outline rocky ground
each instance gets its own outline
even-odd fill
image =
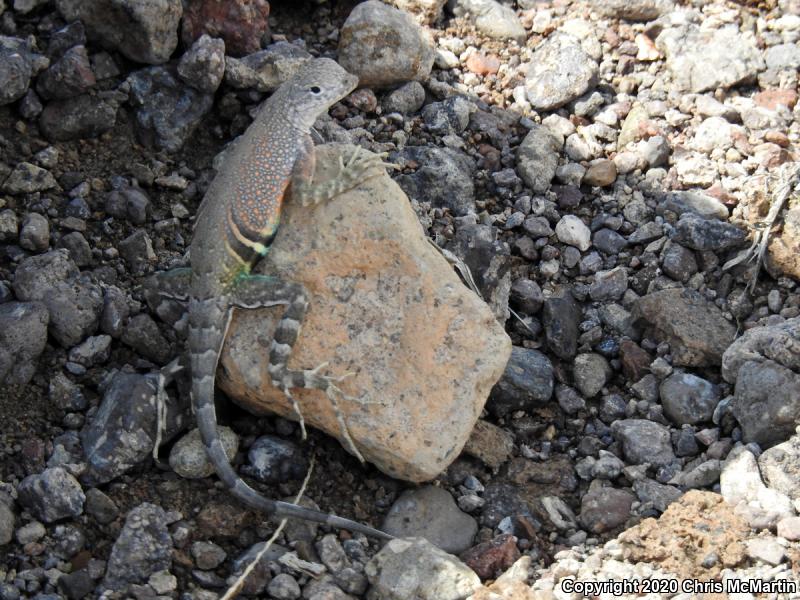
[[[0,598],[219,598],[277,526],[231,500],[204,462],[182,384],[171,390],[160,460],[150,457],[156,431],[155,371],[180,352],[182,308],[157,302],[143,287],[149,274],[183,264],[197,207],[213,176],[214,157],[248,126],[259,103],[310,56],[329,56],[360,77],[361,87],[316,124],[320,138],[389,153],[398,183],[426,234],[468,266],[481,295],[513,344],[507,366],[459,457],[431,484],[412,486],[426,469],[387,460],[363,467],[333,439],[313,429],[305,444],[290,419],[252,415],[229,400],[248,401],[226,366],[218,406],[225,441],[238,471],[270,498],[296,494],[313,455],[317,459],[304,502],[417,540],[396,540],[384,548],[363,537],[292,521],[247,580],[243,593],[282,600],[580,598],[564,581],[661,581],[661,586],[631,597],[799,598],[800,542],[800,202],[798,192],[800,5],[794,0],[751,2],[643,0],[605,2],[445,0],[306,2],[167,0],[153,3],[61,0],[0,0],[0,528]],[[439,428],[437,392],[464,384],[478,395],[471,368],[416,372],[432,404],[414,425],[448,439],[456,430]],[[744,579],[773,584],[770,594],[727,594]],[[485,325],[495,358],[504,356],[501,327]],[[723,589],[681,589],[678,580],[723,583]],[[415,440],[406,440],[403,457],[413,456]],[[238,364],[228,350],[222,366]]]

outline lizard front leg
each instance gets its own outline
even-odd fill
[[[230,296],[231,303],[236,307],[251,308],[279,305],[285,305],[286,309],[275,330],[271,344],[268,369],[272,384],[283,392],[290,401],[300,424],[303,440],[306,436],[305,423],[298,403],[291,392],[292,388],[316,389],[325,392],[332,406],[343,437],[350,451],[363,463],[364,459],[351,437],[338,402],[338,396],[347,398],[336,384],[352,374],[334,377],[319,373],[328,363],[322,364],[313,369],[288,369],[288,362],[295,343],[298,338],[308,307],[308,294],[301,284],[283,281],[276,277],[255,275],[239,277]]]
[[[385,173],[384,168],[397,168],[394,164],[384,162],[385,154],[380,155],[372,153],[359,147],[355,149],[346,163],[339,157],[339,171],[333,179],[319,183],[313,184],[313,178],[315,167],[315,158],[313,141],[310,135],[306,138],[295,164],[291,179],[291,196],[305,206],[325,202],[336,196],[354,188],[364,181]]]

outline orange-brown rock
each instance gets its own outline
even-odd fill
[[[338,399],[354,442],[366,459],[391,476],[412,481],[432,480],[458,456],[477,420],[492,386],[502,374],[511,351],[511,342],[484,302],[462,284],[446,260],[428,243],[405,194],[387,175],[367,180],[356,189],[314,207],[305,208],[291,202],[284,208],[283,222],[268,258],[258,270],[303,284],[310,295],[310,307],[288,366],[292,368],[313,368],[327,361],[325,372],[333,376],[354,373],[340,384],[344,393],[357,400]],[[218,381],[223,390],[246,409],[259,414],[274,412],[291,419],[296,418],[288,399],[272,386],[267,370],[269,345],[281,308],[237,311],[231,323],[222,356]],[[328,398],[318,390],[293,390],[307,422],[342,440],[341,429]],[[339,157],[350,158],[353,147],[319,147],[316,176],[324,181],[337,173]]]
[[[187,47],[204,34],[224,39],[226,46],[226,53],[235,56],[243,56],[260,50],[262,37],[269,34],[269,26],[268,21],[270,6],[267,0],[193,0],[188,5],[182,21],[182,40]]]
[[[800,204],[783,213],[782,220],[782,227],[780,233],[772,235],[770,239],[767,266],[773,271],[796,278],[800,278]]]
[[[653,563],[662,570],[677,575],[682,578],[697,578],[704,581],[718,578],[722,569],[735,567],[746,558],[745,546],[742,542],[749,534],[749,528],[744,521],[720,495],[709,492],[692,490],[670,505],[658,520],[649,518],[618,536],[627,561]]]

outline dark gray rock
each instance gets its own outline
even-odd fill
[[[612,376],[612,370],[607,360],[599,354],[593,353],[585,353],[576,355],[573,365],[573,375],[576,387],[586,398],[591,398],[597,395],[603,388]]]
[[[252,88],[261,92],[272,92],[295,73],[311,56],[306,50],[296,45],[285,42],[278,42],[239,59],[226,56],[224,81],[227,85],[236,89],[247,89]]]
[[[534,239],[544,238],[552,236],[554,232],[550,225],[550,224],[546,217],[533,215],[529,215],[523,222],[523,228],[530,237]]]
[[[478,527],[476,520],[458,508],[450,493],[439,487],[428,485],[418,489],[406,491],[395,501],[383,522],[382,530],[399,538],[416,537],[423,537],[444,551],[455,554],[462,552],[472,546]]]
[[[493,389],[486,406],[489,411],[498,416],[503,416],[515,410],[521,410],[543,405],[549,401],[553,393],[554,377],[552,365],[549,359],[542,353],[536,350],[513,346],[511,356],[503,375]]]
[[[589,291],[592,300],[599,302],[611,300],[616,300],[622,297],[627,289],[628,285],[628,276],[625,267],[617,267],[608,271],[601,271],[595,274],[594,280],[590,286]]]
[[[252,445],[248,451],[248,458],[249,464],[242,467],[243,473],[265,483],[276,484],[283,483],[293,480],[299,480],[303,478],[308,468],[308,463],[304,451],[296,444],[288,440],[272,435],[265,435],[258,438]]]
[[[64,99],[80,95],[87,92],[97,83],[91,66],[86,48],[82,44],[70,48],[46,70],[38,77],[36,89],[41,97],[47,99]]]
[[[220,86],[225,72],[225,42],[221,39],[212,37],[203,33],[182,56],[177,66],[177,74],[183,82],[203,93],[213,94]]]
[[[800,342],[800,318],[795,317],[778,324],[762,327],[755,327],[744,332],[724,353],[722,361],[722,374],[724,379],[731,384],[736,383],[739,370],[745,363],[752,361],[761,362],[769,359],[795,372],[800,372],[800,353],[798,349]]]
[[[6,209],[0,212],[0,241],[16,241],[18,236],[19,224],[16,213],[10,209]]]
[[[34,57],[27,42],[22,39],[4,36],[0,35],[0,105],[9,104],[25,96],[29,86],[30,80],[34,73]]]
[[[121,337],[122,342],[135,350],[143,356],[159,364],[163,364],[169,361],[172,355],[170,344],[162,335],[155,321],[147,313],[142,313],[131,318],[128,323]]]
[[[44,303],[50,313],[49,332],[65,348],[71,347],[96,330],[102,305],[102,294],[99,287],[84,276],[79,276],[77,267],[70,259],[66,250],[61,249],[25,259],[16,270],[13,286],[16,296],[25,301],[37,300]]]
[[[756,442],[763,447],[768,447],[784,441],[789,438],[800,423],[800,374],[772,360],[745,362],[738,370],[736,381],[734,399],[731,405],[731,412],[740,424],[744,442]]]
[[[401,86],[384,97],[381,102],[384,113],[388,113],[397,112],[403,114],[412,114],[417,112],[423,106],[425,99],[425,91],[423,85],[416,81],[411,81]]]
[[[688,424],[692,425],[709,421],[720,399],[720,391],[718,387],[710,382],[692,374],[678,371],[672,374],[663,381],[660,386],[660,397],[665,413],[672,421],[678,425]]]
[[[75,231],[62,236],[58,243],[58,247],[63,248],[67,250],[72,261],[79,267],[85,267],[91,265],[93,258],[91,247],[82,233]]]
[[[167,61],[177,46],[178,40],[178,27],[183,10],[180,0],[162,0],[158,2],[139,2],[132,0],[56,0],[56,7],[67,22],[81,21],[85,27],[89,38],[98,41],[107,48],[117,50],[132,61],[151,64],[159,64]]]
[[[663,199],[659,203],[656,209],[657,214],[662,214],[668,211],[680,216],[687,212],[692,213],[704,218],[711,219],[715,218],[726,220],[728,217],[728,209],[723,203],[713,197],[698,191],[675,191],[666,194]]]
[[[663,484],[651,479],[646,478],[633,482],[633,489],[639,499],[640,502],[652,504],[655,509],[661,512],[665,511],[670,504],[682,496],[682,492],[674,486]]]
[[[132,73],[127,80],[130,87],[130,101],[135,109],[137,133],[142,142],[172,152],[178,151],[184,144],[205,115],[211,110],[213,103],[213,95],[199,91],[177,80],[166,67],[150,67]]]
[[[0,500],[0,546],[3,546],[11,542],[14,536],[15,524],[15,516],[10,504]]]
[[[676,288],[670,288],[645,295],[635,302],[631,312],[638,325],[644,326],[657,340],[669,343],[673,357],[673,365],[678,366],[700,367],[720,364],[723,354],[735,337],[736,329],[734,325],[725,319],[718,307],[708,301],[698,292]]]
[[[524,182],[536,193],[545,192],[549,189],[557,168],[559,155],[564,143],[563,138],[544,125],[533,125],[518,148],[517,157],[517,169]]]
[[[533,519],[533,513],[521,490],[517,487],[507,483],[493,482],[486,486],[483,496],[485,502],[480,520],[482,526],[494,528],[506,517],[524,516]]]
[[[172,560],[172,540],[169,533],[167,515],[161,507],[148,503],[142,503],[128,513],[125,524],[113,546],[109,557],[105,576],[102,584],[104,588],[111,590],[122,590],[130,584],[145,583],[153,573],[170,569]]]
[[[36,370],[38,359],[46,346],[49,314],[45,304],[38,302],[7,302],[0,305],[0,382],[9,385],[24,385],[30,382]]]
[[[43,215],[36,213],[28,213],[23,219],[19,237],[19,243],[21,247],[32,252],[43,252],[49,247],[50,239],[50,232],[49,221]]]
[[[561,359],[568,360],[574,357],[577,352],[578,329],[582,318],[582,311],[572,295],[569,289],[562,288],[545,300],[542,316],[548,348]]]
[[[51,101],[46,105],[39,118],[39,127],[46,138],[52,142],[58,142],[97,137],[113,128],[116,121],[118,105],[114,100],[105,98],[100,95],[93,95],[86,94],[59,101]]]
[[[628,463],[634,465],[649,463],[654,466],[662,466],[671,464],[675,459],[670,439],[669,429],[662,425],[654,422],[642,419],[625,419],[613,423],[611,427],[612,434],[622,445],[625,458]]]
[[[133,233],[118,244],[120,255],[126,262],[134,273],[138,274],[142,274],[147,270],[150,265],[156,261],[156,255],[154,251],[150,237],[144,229],[138,229]]]
[[[698,272],[698,265],[694,253],[690,250],[676,243],[669,243],[665,249],[662,258],[662,269],[665,274],[673,279],[684,283],[688,281],[691,276]]]
[[[80,515],[83,511],[85,496],[79,482],[63,468],[59,467],[45,469],[41,474],[31,475],[22,480],[18,488],[19,500],[20,504],[28,510],[39,520],[49,523],[62,519]]]
[[[438,102],[430,103],[423,108],[421,114],[427,128],[431,133],[439,135],[457,134],[464,131],[469,123],[471,113],[476,110],[475,105],[464,97],[456,96]]]
[[[592,237],[592,241],[595,248],[608,255],[616,255],[628,245],[627,240],[617,232],[607,228],[603,228],[595,232]]]
[[[557,33],[551,35],[535,49],[527,74],[525,86],[528,99],[535,110],[553,110],[581,96],[588,90],[594,87],[597,81],[598,65],[582,48],[579,40],[569,34]]]
[[[705,219],[693,213],[685,213],[676,224],[674,240],[680,244],[689,248],[702,251],[709,250],[718,252],[739,246],[747,239],[747,233],[734,225],[714,219]]]
[[[560,408],[568,415],[575,415],[580,411],[585,409],[586,405],[585,399],[573,388],[562,384],[558,384],[555,389],[555,396]]]
[[[108,335],[99,335],[97,336],[91,336],[70,350],[68,357],[71,362],[79,364],[87,368],[90,368],[96,365],[105,363],[108,359],[110,355],[111,343],[112,338]]]
[[[401,160],[416,162],[420,167],[412,174],[397,176],[395,180],[408,196],[422,202],[429,202],[434,207],[447,207],[456,215],[461,216],[475,211],[475,193],[473,179],[475,165],[471,158],[459,151],[447,148],[438,148],[426,146],[406,147],[397,157]],[[397,160],[393,155],[392,160]]]
[[[625,523],[631,514],[631,506],[636,498],[630,491],[608,487],[591,490],[583,496],[581,503],[580,520],[584,527],[594,534],[608,532]]]
[[[149,220],[151,211],[151,203],[148,197],[144,191],[137,187],[126,187],[117,190],[113,190],[106,196],[105,205],[105,209],[106,213],[116,218],[125,219],[136,225],[143,225]]]
[[[95,588],[95,583],[87,569],[81,569],[61,576],[58,581],[58,589],[70,600],[80,600],[83,598],[88,597]]]
[[[74,21],[59,29],[52,33],[48,42],[47,53],[51,60],[58,60],[70,49],[76,46],[85,46],[87,41],[85,30],[82,22],[78,21]]]
[[[92,421],[83,428],[80,435],[88,468],[81,478],[86,485],[97,485],[108,482],[149,457],[156,439],[157,416],[154,379],[133,373],[117,372],[106,390],[99,408]],[[183,406],[171,398],[166,402],[167,414],[167,426],[162,438],[162,442],[167,442],[186,425],[188,419]]]
[[[115,503],[107,495],[97,488],[91,488],[86,491],[86,499],[85,508],[86,514],[93,518],[100,524],[108,524],[115,520],[119,515],[119,509]]]
[[[538,313],[542,306],[544,299],[541,288],[536,282],[526,278],[520,278],[515,281],[511,287],[510,300],[512,305],[517,309],[526,314],[531,315]]]
[[[100,329],[105,333],[115,338],[119,338],[123,334],[130,312],[130,308],[128,304],[126,295],[117,287],[110,286],[105,288],[103,309],[100,320]]]
[[[449,248],[452,252],[466,264],[483,299],[487,302],[498,319],[506,319],[508,314],[508,306],[511,284],[511,263],[510,250],[506,242],[499,239],[499,230],[492,226],[477,224],[475,225],[464,225],[458,228]]]

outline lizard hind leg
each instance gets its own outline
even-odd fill
[[[273,385],[284,393],[289,400],[296,415],[301,429],[302,439],[306,438],[305,421],[298,402],[291,392],[291,388],[315,389],[323,391],[331,403],[348,449],[363,463],[364,459],[351,437],[338,401],[339,396],[348,400],[336,384],[352,374],[350,373],[337,377],[321,374],[320,371],[327,366],[327,361],[313,369],[294,370],[287,367],[294,345],[297,341],[308,306],[308,294],[302,285],[291,282],[286,282],[274,277],[251,275],[240,280],[232,296],[232,304],[249,309],[261,306],[286,305],[286,309],[274,332],[270,348],[268,371]]]

